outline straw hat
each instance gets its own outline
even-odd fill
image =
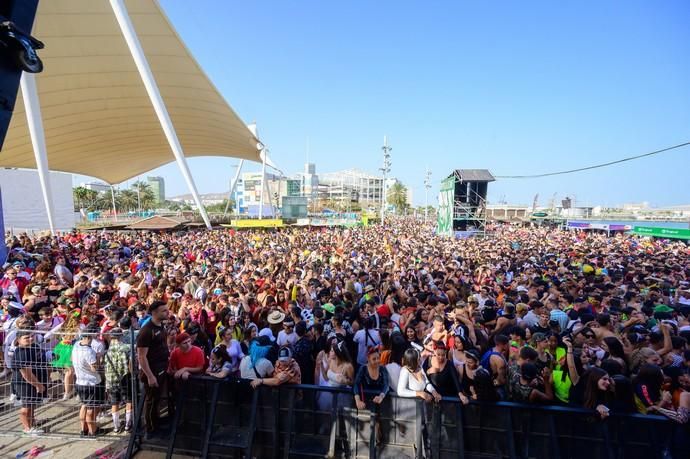
[[[271,312],[268,317],[268,320],[269,324],[280,324],[285,319],[285,315],[283,312],[279,311],[275,311]]]

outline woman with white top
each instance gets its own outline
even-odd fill
[[[403,355],[403,363],[397,385],[397,395],[401,397],[413,398],[418,397],[428,402],[433,401],[440,401],[441,396],[435,389],[428,379],[420,364],[420,354],[418,350],[413,348],[408,348]]]
[[[340,387],[344,388],[352,385],[354,377],[354,369],[345,341],[336,339],[330,342],[330,347],[326,361],[321,362],[319,385],[331,387]],[[334,398],[332,393],[326,392],[318,393],[318,406],[321,411],[329,411],[332,406]],[[349,396],[344,398],[338,397],[336,401],[338,406],[346,406],[348,403]]]

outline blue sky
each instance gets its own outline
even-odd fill
[[[487,168],[497,175],[538,173],[584,166],[641,153],[690,140],[690,1],[469,2],[462,1],[295,1],[161,0],[161,5],[200,64],[234,109],[246,122],[257,121],[261,137],[270,148],[272,159],[290,174],[301,170],[308,154],[320,172],[356,167],[373,172],[381,165],[381,144],[386,133],[393,148],[393,174],[414,190],[415,204],[424,202],[423,173],[427,166],[433,171],[430,201],[435,204],[439,180],[455,168]],[[645,200],[654,205],[689,204],[690,147],[600,170],[550,178],[527,180],[500,180],[490,186],[490,200],[529,204],[537,192],[543,205],[555,194],[575,196],[578,203],[611,205]],[[236,160],[200,157],[189,162],[201,193],[225,191]],[[187,191],[174,163],[153,171],[165,177],[168,196]]]

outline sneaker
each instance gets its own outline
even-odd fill
[[[13,393],[11,393],[9,397],[9,401],[12,402],[13,402],[17,399],[17,395]]]
[[[126,424],[124,429],[126,433],[131,433],[132,431],[132,424],[131,422]]]
[[[124,432],[125,430],[124,426],[121,425],[115,428],[114,428],[113,432],[116,434],[120,434]]]
[[[43,429],[42,429],[35,427],[31,427],[33,428],[23,430],[23,433],[27,435],[33,436],[37,436],[42,434],[44,433]]]
[[[65,393],[62,398],[63,401],[66,401],[72,398],[73,394],[73,392],[69,392],[71,393]]]

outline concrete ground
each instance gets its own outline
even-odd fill
[[[76,441],[67,439],[55,438],[20,436],[22,437],[0,436],[0,459],[22,457],[17,455],[34,447],[42,446],[44,451],[34,458],[75,459],[99,458],[106,459],[116,457],[119,451],[126,450],[127,444],[125,440],[80,440]],[[23,457],[28,458],[28,454]]]
[[[32,437],[24,436],[20,437],[0,436],[0,459],[16,459],[18,454],[25,452],[36,446],[44,446],[43,452],[36,456],[34,459],[124,459],[127,446],[127,436],[121,439],[87,440],[73,440],[50,437]],[[133,457],[137,459],[165,459],[165,453],[148,451],[141,451]],[[173,459],[191,459],[191,456],[180,455],[174,454]],[[28,459],[28,454],[22,457]]]

